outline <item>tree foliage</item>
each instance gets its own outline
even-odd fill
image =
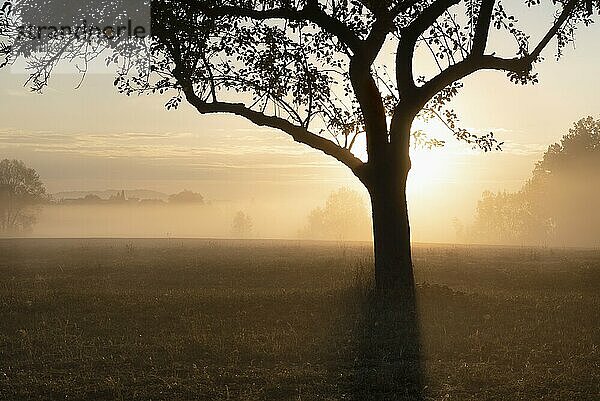
[[[169,203],[178,204],[203,204],[204,200],[203,196],[199,193],[194,192],[189,190],[185,190],[175,194],[169,195]]]
[[[485,192],[478,205],[475,224],[470,234],[476,238],[495,243],[515,243],[573,245],[598,245],[600,240],[600,210],[596,207],[600,202],[600,120],[596,120],[591,116],[578,121],[559,142],[549,146],[542,159],[536,163],[531,177],[518,192],[513,193],[501,192],[497,193]]]
[[[36,220],[34,206],[42,203],[47,200],[47,196],[45,188],[39,176],[35,170],[26,166],[22,161],[5,159],[0,162],[0,232],[4,234],[16,234],[24,232],[30,229]]]
[[[364,199],[358,192],[345,187],[343,187],[338,190],[330,194],[323,207],[318,207],[312,210],[307,217],[307,225],[300,233],[302,237],[312,239],[358,240],[364,240],[370,237],[371,220]]]
[[[497,0],[256,0],[152,0],[152,36],[143,40],[92,38],[80,43],[65,35],[45,37],[45,52],[37,53],[29,41],[14,39],[14,21],[26,22],[61,1],[51,0],[43,5],[37,0],[6,1],[0,16],[6,61],[23,54],[29,58],[31,70],[30,84],[34,90],[42,90],[60,59],[88,59],[110,52],[105,61],[118,66],[117,88],[124,93],[172,93],[166,108],[177,108],[184,98],[201,113],[229,113],[241,116],[257,124],[282,130],[298,141],[329,154],[347,165],[362,179],[368,175],[362,161],[353,150],[358,143],[366,147],[369,160],[385,159],[386,147],[407,147],[406,132],[415,117],[441,119],[457,138],[488,151],[502,146],[492,133],[474,134],[460,126],[458,115],[449,105],[462,87],[461,79],[479,70],[503,70],[513,82],[521,84],[538,82],[534,67],[542,58],[542,52],[553,38],[557,39],[556,57],[560,57],[565,46],[573,41],[577,26],[591,23],[589,4],[598,10],[600,1],[564,0],[523,0],[526,7],[551,7],[556,10],[555,19],[543,37],[534,40],[525,30],[527,21],[521,21],[508,3]],[[127,8],[124,1],[108,2],[99,1],[77,6],[81,14],[100,21]],[[499,57],[489,43],[492,33],[497,37],[511,37],[514,44],[514,55]],[[439,71],[433,74],[415,72],[414,57],[428,52]],[[432,146],[443,145],[441,141],[417,131],[417,142]],[[384,54],[386,49],[392,49],[394,60]]]

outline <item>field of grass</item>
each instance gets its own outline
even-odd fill
[[[0,400],[502,400],[600,400],[600,251],[438,246],[416,245],[415,260],[418,289],[418,323],[398,305],[375,299],[369,288],[371,250],[369,244],[187,240],[0,240]]]

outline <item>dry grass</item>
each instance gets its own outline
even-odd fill
[[[307,400],[378,399],[401,400],[600,400],[600,295],[600,251],[417,246],[414,254],[418,280],[419,328],[402,309],[374,300],[369,281],[369,245],[285,242],[176,240],[1,240],[0,253],[0,400]]]

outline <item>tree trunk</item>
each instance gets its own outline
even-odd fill
[[[372,207],[374,241],[375,273],[376,285],[378,289],[391,290],[400,290],[408,296],[412,296],[414,292],[414,281],[410,237],[410,229],[406,197],[406,185],[409,166],[409,162],[406,168],[401,167],[380,169],[379,173],[374,176],[368,187],[371,199]]]

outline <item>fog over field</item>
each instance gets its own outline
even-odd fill
[[[194,237],[229,238],[233,236],[232,227],[234,217],[239,210],[243,210],[251,216],[253,222],[252,237],[271,238],[295,238],[304,223],[308,211],[303,208],[288,208],[284,210],[271,210],[268,205],[256,205],[251,203],[217,202],[209,205],[58,205],[45,206],[41,209],[39,220],[30,235],[37,237],[145,237],[153,238],[172,237]]]
[[[313,192],[303,191],[300,185],[297,195],[293,186],[288,192],[231,200],[216,200],[206,199],[200,203],[180,203],[168,202],[168,195],[157,191],[127,191],[129,198],[117,203],[108,201],[106,193],[90,191],[69,192],[55,194],[53,203],[37,206],[35,225],[19,236],[68,238],[87,237],[115,237],[160,238],[167,237],[214,238],[311,239],[372,241],[370,202],[367,193],[358,186],[333,187],[328,193],[325,186]],[[469,196],[475,198],[477,194],[450,194],[441,199],[416,190],[409,194],[413,242],[590,247],[600,247],[600,212],[590,205],[600,203],[600,182],[598,177],[600,152],[593,150],[572,162],[566,149],[561,153],[547,152],[542,163],[538,163],[529,179],[523,181],[521,187],[513,189],[501,188],[494,192],[484,191],[476,201],[454,205],[457,198]],[[249,226],[242,232],[236,231],[234,220],[239,212],[248,218]],[[97,202],[82,202],[84,195],[97,193],[106,198]],[[329,231],[316,227],[316,219],[328,219]],[[330,199],[338,191],[348,192],[351,199]],[[139,194],[150,198],[138,199]]]
[[[57,203],[37,207],[37,221],[30,231],[19,236],[59,238],[98,237],[116,237],[161,238],[165,237],[228,238],[237,237],[232,231],[233,218],[240,210],[252,219],[252,230],[246,236],[250,238],[285,239],[372,240],[369,196],[359,188],[351,189],[360,199],[360,218],[369,221],[355,228],[353,220],[357,217],[348,214],[344,209],[353,205],[341,205],[335,224],[352,226],[347,228],[341,227],[338,234],[321,233],[317,235],[306,232],[310,213],[317,208],[324,206],[330,194],[345,187],[332,187],[331,192],[321,191],[317,194],[304,193],[275,196],[269,199],[209,200],[202,204],[174,204],[151,202],[116,204],[89,204]],[[414,195],[413,220],[413,239],[418,242],[456,242],[457,236],[453,222],[456,216],[448,214],[431,202],[419,203],[419,197]],[[469,210],[465,207],[462,213],[466,219],[472,218],[474,207]]]

